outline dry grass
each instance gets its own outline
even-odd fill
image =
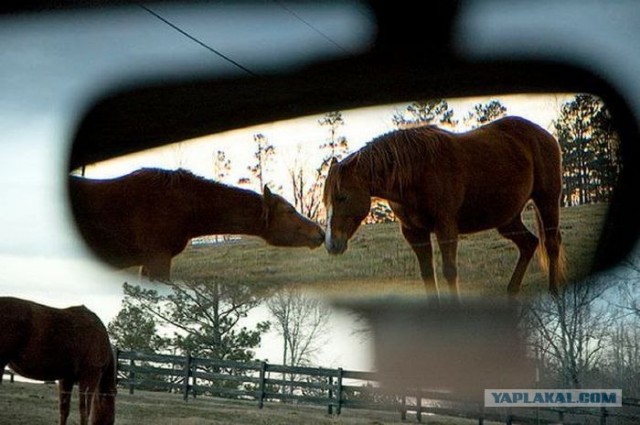
[[[410,295],[424,293],[415,256],[401,234],[397,223],[362,226],[351,241],[348,251],[340,256],[329,256],[322,247],[315,250],[271,247],[258,238],[244,238],[240,241],[212,246],[189,247],[173,261],[173,277],[179,279],[215,279],[221,282],[235,283],[239,282],[258,286],[280,284],[301,285],[315,292],[332,296]],[[466,293],[492,296],[505,294],[507,283],[517,260],[517,248],[494,230],[460,237],[458,262],[461,290]],[[601,204],[576,207],[561,210],[561,225],[568,262],[570,280],[579,280],[589,272],[607,206]],[[523,292],[529,295],[546,292],[546,276],[535,261],[531,263],[523,284]],[[434,243],[436,267],[441,285],[447,287],[441,275],[441,262],[437,244]],[[526,211],[525,219],[529,226],[535,229],[533,211]]]
[[[204,397],[184,402],[180,395],[137,391],[133,396],[123,391],[116,397],[116,424],[121,425],[147,424],[162,425],[270,425],[385,425],[409,423],[416,423],[415,415],[409,413],[406,422],[401,421],[399,413],[344,409],[340,416],[328,415],[326,408],[300,405],[268,403],[263,409],[258,409],[255,402],[247,402],[226,400]],[[4,382],[0,387],[0,423],[16,425],[53,425],[57,423],[57,391],[55,386],[17,382],[13,384]],[[430,415],[426,421],[430,424],[451,425],[470,425],[478,421]],[[71,425],[79,423],[77,400],[74,395],[69,423]]]

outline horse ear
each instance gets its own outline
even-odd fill
[[[269,186],[265,184],[263,188],[263,195],[265,198],[266,199],[270,199],[272,194],[272,193],[268,187]]]
[[[335,156],[331,158],[333,159],[331,160],[329,169],[333,168],[338,162],[338,161]]]

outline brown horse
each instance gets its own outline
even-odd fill
[[[96,315],[83,306],[60,309],[53,308],[25,300],[9,297],[0,297],[0,323],[2,327],[0,334],[0,365],[1,371],[8,364],[13,371],[25,377],[38,380],[59,380],[59,424],[65,425],[69,414],[71,394],[75,382],[79,383],[79,397],[81,424],[85,425],[91,415],[91,423],[97,425],[114,424],[116,387],[115,366],[113,354],[105,327]]]
[[[559,206],[561,191],[561,154],[558,142],[544,129],[522,118],[507,117],[465,133],[456,134],[431,126],[394,131],[374,139],[361,149],[330,168],[324,190],[324,201],[327,211],[326,247],[329,253],[340,254],[346,250],[347,243],[369,211],[371,197],[386,198],[401,223],[402,233],[418,258],[422,277],[429,292],[438,292],[432,257],[431,232],[435,232],[442,254],[443,272],[452,293],[458,295],[457,248],[459,235],[494,228],[518,247],[520,256],[508,286],[509,294],[517,294],[528,265],[538,246],[542,252],[541,259],[548,259],[549,289],[554,294],[564,277],[564,259],[559,228]],[[540,242],[522,223],[521,212],[529,200],[533,200],[537,210]]]
[[[318,225],[297,213],[293,207],[281,197],[273,193],[265,186],[263,196],[251,191],[225,185],[198,177],[185,170],[174,171],[155,169],[141,169],[125,176],[108,180],[96,180],[74,177],[70,177],[69,188],[73,211],[80,231],[89,245],[101,257],[114,266],[120,268],[142,265],[141,273],[152,279],[165,280],[170,278],[171,259],[184,249],[191,238],[204,235],[223,234],[243,234],[260,236],[271,245],[295,247],[304,246],[314,248],[323,244],[324,232]]]

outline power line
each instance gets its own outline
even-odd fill
[[[302,17],[287,6],[280,0],[276,0],[276,3],[282,8],[311,29],[325,39],[335,46],[343,52],[347,54],[352,54],[348,50],[343,47],[330,37]]]
[[[220,57],[250,75],[254,76],[258,75],[252,71],[239,63],[201,41],[180,28],[143,4],[138,3],[139,7],[145,10],[152,15],[181,34],[204,48]]]

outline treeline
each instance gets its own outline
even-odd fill
[[[540,380],[537,384],[539,388],[611,388],[622,389],[624,397],[640,397],[640,278],[640,269],[637,262],[628,262],[626,266],[610,273],[606,280],[596,276],[578,284],[565,287],[558,297],[539,297],[524,307],[521,325],[529,340],[531,357],[535,360]]]
[[[185,356],[203,357],[216,362],[249,362],[255,360],[255,351],[260,345],[265,334],[272,329],[282,337],[282,361],[285,366],[296,367],[313,364],[315,354],[321,347],[330,315],[329,311],[319,299],[307,296],[300,289],[283,287],[277,290],[269,284],[262,285],[224,282],[215,277],[176,283],[166,282],[151,289],[136,285],[123,284],[124,296],[121,310],[107,327],[112,343],[123,350],[145,353],[158,353]],[[268,313],[259,322],[246,320],[250,312],[261,305]]]
[[[597,97],[586,94],[579,94],[559,106],[557,117],[548,129],[559,140],[563,154],[563,186],[562,205],[566,207],[608,201],[615,185],[621,162],[620,158],[619,139],[614,129],[609,111]],[[288,195],[299,212],[318,222],[323,222],[322,190],[330,161],[334,158],[341,160],[351,152],[349,141],[341,132],[345,122],[342,112],[334,111],[326,114],[316,122],[327,130],[327,137],[319,142],[315,168],[310,170],[302,159],[296,157],[288,170],[289,181],[285,184],[292,190]],[[412,102],[401,110],[396,109],[392,116],[392,122],[398,129],[421,125],[439,125],[454,131],[463,131],[481,126],[509,114],[508,108],[498,99],[476,104],[464,116],[459,116],[445,98]],[[283,183],[270,180],[274,159],[278,152],[265,134],[258,133],[253,136],[254,146],[253,160],[246,168],[247,175],[239,179],[237,183],[259,188],[268,183],[278,191],[283,190]],[[395,217],[386,202],[375,199],[372,204],[371,213],[365,221],[371,223],[394,221]],[[229,176],[232,164],[223,151],[217,151],[213,157],[214,178],[222,181]]]

